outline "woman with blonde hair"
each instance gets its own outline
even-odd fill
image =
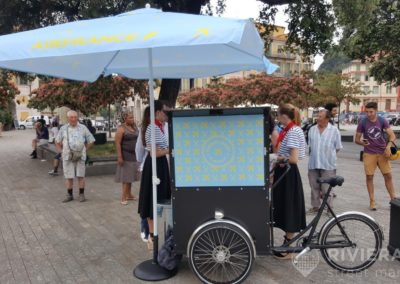
[[[115,178],[116,182],[122,183],[121,205],[127,205],[129,200],[136,200],[137,198],[132,195],[131,190],[131,185],[135,178],[135,172],[134,168],[135,164],[135,147],[137,135],[137,131],[134,120],[134,115],[130,112],[126,112],[122,114],[122,124],[118,128],[116,132],[115,139],[115,144],[117,152],[118,162]]]
[[[297,108],[290,104],[284,104],[278,108],[278,119],[283,127],[278,137],[276,147],[278,150],[278,160],[288,160],[290,166],[290,170],[273,191],[273,201],[274,211],[273,213],[275,224],[274,226],[285,231],[284,243],[290,242],[296,232],[298,232],[306,227],[304,196],[301,177],[298,169],[297,162],[305,157],[305,152],[306,144],[303,132],[299,126],[300,120],[300,115]],[[275,171],[274,180],[277,181],[285,172],[287,168],[278,167]],[[275,256],[283,259],[291,257],[291,254],[280,253],[276,253]]]

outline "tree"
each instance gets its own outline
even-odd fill
[[[210,85],[206,88],[198,89],[194,89],[181,95],[178,99],[180,105],[193,108],[198,106],[205,107],[217,107],[250,106],[262,105],[268,103],[277,105],[290,102],[300,107],[304,107],[308,106],[312,103],[310,99],[317,91],[311,84],[310,80],[306,77],[279,78],[269,76],[265,74],[256,74],[244,79],[240,78],[232,78],[223,83],[218,82]]]
[[[12,74],[8,72],[0,72],[0,122],[4,124],[6,128],[13,125],[13,114],[11,109],[14,105],[14,100],[15,96],[19,94],[20,92],[12,81]]]
[[[132,88],[135,90],[133,91],[143,97],[147,95],[147,86],[144,81],[133,80],[116,76],[114,77],[102,77],[93,83],[86,83],[63,80],[64,79],[53,79],[40,85],[40,87],[32,92],[33,94],[28,106],[41,110],[48,108],[52,111],[57,107],[66,106],[72,109],[78,110],[87,115],[96,113],[101,108],[115,103],[124,101],[133,95]]]
[[[378,3],[377,8],[373,11],[372,16],[368,22],[366,27],[356,32],[350,51],[351,58],[360,59],[364,62],[371,62],[370,74],[380,83],[385,82],[389,82],[396,86],[400,85],[400,24],[400,5],[399,1],[391,1],[383,0]]]
[[[61,0],[16,0],[14,1],[5,1],[0,12],[0,34],[31,29],[68,21],[113,15],[144,6],[146,2],[150,2],[152,6],[159,7],[166,11],[172,11],[199,14],[204,6],[208,7],[207,11],[213,11],[209,0],[173,0],[169,1],[161,0],[146,1],[140,0],[136,1],[126,0],[105,0],[101,1],[89,0],[73,0],[69,1]],[[260,18],[263,23],[267,25],[272,24],[277,10],[275,5],[290,4],[286,10],[290,17],[289,30],[289,44],[300,46],[304,54],[308,56],[325,51],[332,34],[332,18],[329,12],[330,4],[323,0],[261,0],[266,4]],[[172,80],[164,79],[161,85],[160,98],[167,100],[174,105],[180,88],[180,80]],[[226,0],[217,0],[216,14],[221,14],[224,10]]]
[[[324,60],[320,66],[319,67],[317,72],[319,73],[323,72],[336,73],[341,73],[343,68],[351,62],[350,58],[344,54],[343,50],[338,46],[333,46],[324,56]]]
[[[320,98],[320,102],[315,101],[318,105],[322,105],[328,102],[336,102],[338,106],[339,114],[340,112],[340,106],[343,101],[347,104],[352,103],[359,103],[359,99],[355,96],[361,95],[365,95],[365,92],[361,88],[362,85],[361,82],[353,80],[348,76],[336,73],[326,73],[318,76],[315,83],[315,86],[319,91],[321,95]]]

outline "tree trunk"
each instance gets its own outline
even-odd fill
[[[176,102],[179,92],[181,81],[181,79],[163,79],[162,81],[159,99],[169,103],[170,107],[171,107],[175,108]]]
[[[186,1],[178,2],[176,6],[172,5],[169,1],[160,0],[155,2],[162,8],[163,11],[178,12],[188,13],[193,14],[200,14],[201,8],[207,1],[203,0]],[[181,81],[181,79],[163,79],[162,81],[159,99],[165,101],[169,103],[171,107],[175,107],[177,98],[178,97]]]

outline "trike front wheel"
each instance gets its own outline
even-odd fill
[[[251,270],[254,258],[254,248],[252,242],[246,233],[241,229],[233,224],[222,221],[210,224],[206,226],[193,235],[189,244],[189,262],[192,269],[200,280],[204,283],[240,283],[248,276]]]

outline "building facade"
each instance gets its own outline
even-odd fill
[[[378,111],[384,111],[388,112],[393,111],[400,111],[400,88],[392,86],[386,83],[379,84],[372,76],[369,76],[369,63],[362,63],[358,60],[353,60],[346,68],[342,69],[342,74],[348,76],[352,79],[361,82],[363,91],[367,94],[363,95],[355,96],[360,100],[360,104],[355,104],[344,102],[341,107],[347,111],[365,111],[365,105],[369,102],[376,102],[378,105]]]
[[[15,97],[17,120],[21,121],[25,120],[28,116],[40,115],[41,113],[34,109],[28,108],[27,105],[30,99],[30,95],[32,90],[34,90],[39,87],[39,79],[37,78],[31,82],[23,79],[19,77],[15,77],[13,80],[17,87],[20,92],[20,94]]]
[[[285,32],[285,27],[279,26],[275,26],[271,39],[272,40],[266,53],[266,57],[274,64],[279,65],[279,70],[273,73],[272,76],[281,77],[290,77],[294,75],[300,75],[304,71],[309,71],[313,69],[314,61],[304,61],[299,54],[295,54],[285,50],[284,47],[285,47],[288,35]],[[193,88],[203,88],[210,84],[213,78],[199,78],[195,79],[182,79],[180,92],[186,92]],[[231,78],[244,78],[256,73],[256,71],[241,71],[225,75],[222,78],[223,81]]]
[[[269,46],[269,50],[267,51],[266,55],[271,62],[279,66],[279,70],[277,70],[272,76],[283,77],[290,77],[294,75],[300,75],[304,71],[309,71],[313,69],[314,61],[304,61],[299,54],[295,53],[285,50],[285,46],[287,41],[288,36],[285,32],[285,27],[279,26],[275,26],[275,30],[274,30],[271,38],[272,40]]]

